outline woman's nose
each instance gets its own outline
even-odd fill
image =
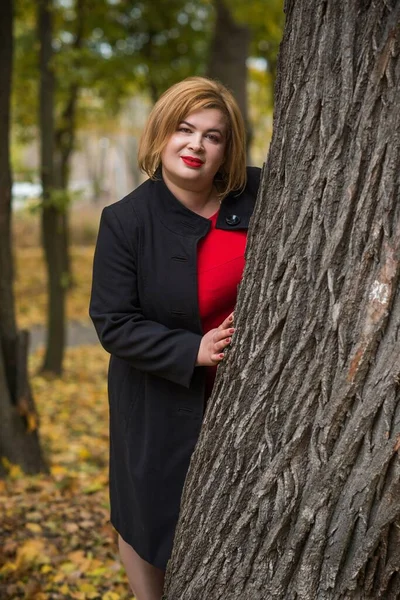
[[[202,150],[203,146],[202,138],[200,134],[198,135],[193,135],[188,145],[191,149],[195,151],[199,151]]]

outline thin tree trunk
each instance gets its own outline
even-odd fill
[[[38,421],[28,379],[27,364],[28,333],[17,331],[13,287],[13,261],[11,239],[11,179],[10,156],[10,104],[13,54],[13,0],[4,0],[0,7],[0,127],[2,134],[0,138],[0,455],[4,460],[0,464],[0,475],[4,475],[7,470],[6,462],[17,463],[27,472],[31,473],[46,469],[40,446],[37,428]]]
[[[48,279],[48,298],[47,341],[45,357],[42,370],[59,375],[62,371],[62,366],[65,344],[66,327],[65,322],[66,284],[65,258],[64,219],[63,212],[56,206],[52,194],[55,187],[55,175],[54,152],[55,148],[54,111],[54,94],[55,80],[51,65],[52,53],[52,0],[40,0],[38,6],[38,33],[40,44],[40,88],[39,113],[41,140],[41,172],[43,192],[42,225],[42,239],[45,253]]]
[[[74,78],[68,88],[66,105],[61,115],[60,121],[60,125],[55,132],[55,154],[56,158],[55,165],[55,187],[65,193],[67,199],[68,191],[70,160],[75,146],[76,130],[76,113],[80,87],[80,83]],[[69,201],[67,200],[62,216],[62,242],[63,246],[62,251],[64,255],[64,280],[67,288],[71,288],[73,284],[73,276],[69,250],[70,246],[69,223]],[[76,12],[76,31],[73,45],[74,55],[74,59],[70,67],[76,71],[80,67],[78,54],[82,47],[84,34],[85,8],[85,0],[76,0],[75,6]]]
[[[143,45],[142,50],[143,55],[148,62],[148,64],[152,64],[155,60],[156,62],[155,49],[157,53],[156,40],[158,32],[157,30],[153,29],[149,26],[147,32],[147,42]],[[146,81],[151,100],[154,105],[157,101],[161,91],[152,71],[152,69],[148,69],[146,76]]]
[[[247,60],[249,55],[250,37],[250,31],[248,26],[239,24],[235,22],[225,0],[215,0],[216,20],[208,64],[207,75],[222,82],[232,91],[238,103],[245,121],[249,147],[252,135],[250,123],[248,117],[247,86]]]
[[[173,555],[168,568],[165,599],[278,600],[394,600],[400,597],[400,203],[400,1],[370,2],[335,0],[300,2],[286,0],[287,21],[279,60],[273,138],[249,237],[246,268],[235,312],[237,332],[214,391],[186,484]]]
[[[2,345],[1,349],[10,368],[7,373],[9,388],[16,390],[16,365],[14,348],[17,335],[14,306],[13,282],[13,265],[11,245],[11,188],[10,145],[10,101],[12,74],[13,48],[13,6],[11,0],[7,0],[2,6],[0,24],[0,42],[1,46],[0,59],[0,74],[1,79],[0,92],[0,129],[2,133],[0,137],[0,337]]]

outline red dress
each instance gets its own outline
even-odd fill
[[[207,235],[199,242],[197,259],[198,275],[198,294],[199,310],[204,334],[220,325],[223,321],[233,310],[236,302],[238,286],[241,280],[245,263],[244,256],[247,235],[247,231],[228,231],[215,228],[218,215],[218,211],[210,218],[211,228]],[[206,381],[206,399],[210,396],[215,378],[217,367],[208,367]]]

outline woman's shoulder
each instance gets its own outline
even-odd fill
[[[152,193],[152,189],[154,181],[148,179],[137,187],[121,199],[109,205],[115,211],[120,211],[124,212],[126,210],[130,207],[134,209],[139,208],[147,202]]]
[[[112,212],[118,219],[124,223],[137,222],[140,218],[149,203],[149,200],[152,194],[152,187],[154,182],[148,179],[128,194],[121,199],[107,206],[104,210],[107,212]]]

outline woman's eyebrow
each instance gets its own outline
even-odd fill
[[[216,132],[222,135],[222,131],[216,128],[211,128],[206,131],[208,132]],[[196,127],[192,124],[184,120],[183,120],[179,123],[184,124],[186,124],[187,125],[193,129],[196,129]]]

